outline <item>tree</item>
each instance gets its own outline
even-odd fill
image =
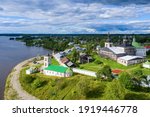
[[[144,78],[143,71],[139,69],[135,70],[131,72],[132,74],[132,79],[134,80],[135,86],[136,84],[139,88],[141,86],[141,82]]]
[[[91,44],[87,44],[86,47],[86,54],[90,55],[92,52],[93,48]]]
[[[106,78],[104,79],[112,78],[112,72],[110,66],[106,65],[104,67],[97,71],[99,72],[96,73],[97,77],[98,78]]]
[[[116,80],[114,80],[108,84],[106,89],[105,92],[105,99],[112,100],[123,100],[125,95],[125,89],[119,81],[115,79]]]
[[[70,58],[72,58],[72,62],[76,63],[79,58],[79,52],[76,51],[76,49],[73,49],[72,53],[72,57]]]
[[[146,53],[147,56],[150,57],[150,51],[149,49]]]
[[[123,84],[124,87],[128,89],[130,89],[134,87],[134,85],[132,81],[131,76],[126,72],[124,72],[120,74],[119,77],[119,81],[122,85]]]
[[[100,46],[103,47],[104,47],[105,43],[105,41],[106,40],[102,39],[100,41]]]

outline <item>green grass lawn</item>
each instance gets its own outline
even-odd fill
[[[52,58],[51,61],[53,65],[60,65],[55,58]]]
[[[95,55],[94,58],[97,59],[98,59],[102,62],[104,63],[102,64],[97,64],[93,62],[90,63],[80,64],[80,68],[83,69],[89,70],[97,72],[103,65],[108,65],[112,68],[110,69],[119,69],[123,70],[128,71],[130,72],[131,70],[142,69],[144,74],[146,75],[150,75],[150,70],[145,68],[141,68],[140,66],[141,64],[136,65],[126,66],[120,64],[115,61],[111,60],[112,59],[103,58],[97,55]]]

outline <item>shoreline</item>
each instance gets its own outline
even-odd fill
[[[4,94],[4,100],[38,100],[38,99],[25,91],[22,87],[19,80],[20,72],[23,66],[32,61],[35,57],[28,59],[21,62],[16,65],[8,75],[6,79]]]

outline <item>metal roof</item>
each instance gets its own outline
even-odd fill
[[[139,58],[142,59],[144,57],[138,56],[134,56],[126,55],[128,56],[119,57],[118,59],[128,60],[139,59]]]
[[[108,49],[109,49],[116,54],[125,54],[124,49],[125,48],[119,47],[108,47]]]
[[[55,72],[65,73],[66,72],[68,68],[66,67],[54,65],[49,65],[48,67],[43,70],[57,71]]]

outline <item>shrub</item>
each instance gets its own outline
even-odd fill
[[[26,75],[23,80],[23,82],[27,83],[31,83],[37,78],[35,77],[30,75]]]
[[[114,100],[123,100],[125,95],[125,89],[122,85],[118,80],[114,80],[108,84],[105,91],[105,98],[103,99],[106,99],[111,100],[109,99]]]
[[[105,79],[109,80],[112,80],[112,74],[110,66],[106,65],[102,67],[96,74],[97,78],[101,78],[107,80]]]
[[[50,83],[50,84],[53,88],[56,84],[56,81],[54,80],[53,79]]]
[[[130,74],[126,73],[128,72],[124,72],[120,74],[119,77],[119,82],[127,89],[131,89],[135,86],[134,85],[131,78]]]
[[[47,85],[47,81],[43,80],[38,78],[39,79],[37,79],[33,82],[32,87],[36,89],[37,88],[44,86],[46,83]]]
[[[80,65],[80,69],[83,69],[85,67],[81,66]]]
[[[65,81],[67,80],[63,78],[59,79],[57,82],[58,90],[62,90],[67,87],[67,86],[69,82]]]

